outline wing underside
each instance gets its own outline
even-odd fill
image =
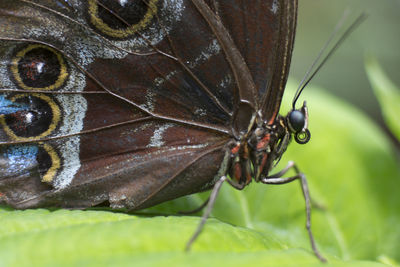
[[[288,67],[277,65],[280,55],[288,57],[292,39],[283,51],[278,41],[295,29],[280,19],[284,12],[293,12],[294,1],[210,1],[167,0],[119,1],[58,1],[54,0],[26,1],[3,0],[0,4],[0,134],[0,201],[19,208],[50,206],[84,207],[108,203],[114,207],[140,208],[205,189],[211,185],[220,170],[231,133],[232,115],[241,96],[235,71],[218,36],[195,4],[199,4],[212,11],[217,21],[221,21],[245,62],[258,91],[257,105],[261,106],[273,101],[269,97],[280,99],[283,88],[274,95],[269,92],[276,76]],[[282,51],[277,57],[272,51]]]

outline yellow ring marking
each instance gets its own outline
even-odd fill
[[[44,45],[38,44],[31,44],[17,53],[15,57],[13,58],[11,66],[11,71],[17,83],[22,89],[27,90],[48,90],[48,91],[56,89],[62,86],[67,78],[68,74],[67,67],[63,57],[58,51],[50,47]],[[23,81],[20,75],[18,68],[18,63],[26,54],[32,50],[37,48],[41,48],[46,49],[52,52],[56,55],[60,65],[60,74],[58,78],[54,84],[46,87],[31,87],[26,85]]]
[[[41,179],[42,182],[50,183],[52,182],[61,166],[61,161],[59,156],[52,146],[48,144],[42,144],[42,146],[51,158],[51,166]]]
[[[148,4],[148,9],[142,20],[138,23],[130,26],[125,29],[114,29],[108,26],[102,19],[98,17],[98,7],[97,0],[89,0],[89,4],[88,11],[90,16],[90,20],[93,25],[99,30],[103,33],[109,36],[117,38],[126,38],[143,29],[150,23],[154,16],[157,12],[157,8],[156,3],[157,5],[158,0],[150,0]]]
[[[41,134],[37,136],[29,137],[23,137],[17,136],[11,128],[7,125],[5,120],[5,116],[0,116],[0,124],[3,125],[4,130],[13,140],[18,141],[33,141],[38,140],[47,136],[53,132],[56,128],[60,121],[61,117],[61,112],[59,107],[51,98],[46,95],[42,94],[33,93],[31,94],[20,94],[16,95],[11,98],[12,101],[15,101],[20,98],[26,97],[30,95],[37,97],[47,102],[49,105],[52,111],[53,116],[52,121],[47,130]]]

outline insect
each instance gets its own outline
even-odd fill
[[[270,171],[280,159],[292,138],[300,144],[307,143],[310,138],[307,106],[296,107],[297,93],[291,110],[285,117],[278,113],[288,74],[295,33],[298,0],[210,0],[124,0],[53,1],[1,0],[0,5],[0,87],[0,203],[19,209],[42,207],[82,208],[100,206],[138,210],[189,194],[212,189],[206,212],[198,229],[189,244],[198,236],[221,186],[225,182],[240,190],[253,181],[265,184],[283,184],[300,179],[306,203],[307,228],[314,252],[320,260],[324,260],[316,248],[310,225],[310,199],[306,179],[294,163],[289,163],[282,171],[271,175]],[[293,176],[283,177],[291,168],[297,173]]]

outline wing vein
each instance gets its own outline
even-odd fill
[[[154,113],[132,101],[118,94],[113,92],[100,82],[94,75],[87,71],[81,66],[72,58],[68,55],[62,50],[55,46],[46,42],[32,39],[31,39],[1,37],[0,36],[0,40],[7,41],[15,41],[36,43],[48,46],[56,50],[65,56],[81,71],[94,81],[98,86],[111,95],[131,105],[150,116],[154,117],[156,119],[187,125],[193,126],[206,129],[217,131],[221,133],[230,134],[230,131],[224,127],[220,127],[216,125],[213,125],[180,119],[168,116],[164,116],[160,114]]]

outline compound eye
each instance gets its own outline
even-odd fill
[[[305,125],[305,120],[306,120],[305,116],[302,112],[297,110],[292,110],[294,111],[291,111],[288,117],[289,126],[292,131],[296,133],[302,131]]]

